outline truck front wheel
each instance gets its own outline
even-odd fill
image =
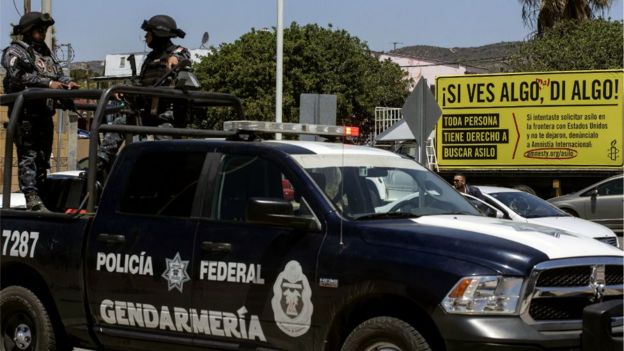
[[[0,291],[0,320],[2,349],[7,351],[56,350],[55,338],[50,319],[45,307],[33,292],[25,288],[17,286],[10,286]]]
[[[414,328],[406,322],[396,318],[383,316],[370,319],[360,324],[350,333],[342,347],[341,351],[430,351],[431,349],[424,337]]]

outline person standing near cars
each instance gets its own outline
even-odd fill
[[[466,176],[461,173],[456,173],[453,178],[453,185],[456,190],[462,193],[465,193],[471,195],[480,199],[483,199],[483,196],[481,192],[478,188],[473,186],[469,186],[466,182]]]
[[[30,12],[21,17],[18,25],[13,27],[13,35],[22,38],[12,42],[3,52],[1,63],[7,72],[3,82],[5,93],[14,93],[30,88],[76,89],[80,86],[64,75],[62,69],[45,42],[47,28],[56,23],[48,13]],[[50,99],[29,101],[24,108],[22,118],[19,122],[15,140],[18,158],[19,180],[20,190],[24,193],[28,209],[34,211],[48,211],[40,197],[40,192],[45,182],[51,154],[53,137],[53,128],[54,102]]]

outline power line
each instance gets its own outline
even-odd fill
[[[13,4],[16,11],[19,17],[21,17],[22,16],[18,9],[17,4],[16,6],[15,0],[13,0]]]

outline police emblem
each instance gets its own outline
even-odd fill
[[[275,320],[278,327],[286,334],[292,337],[298,337],[304,334],[309,330],[311,322],[311,317],[313,313],[313,305],[311,299],[312,292],[307,278],[303,273],[301,265],[296,261],[292,260],[286,264],[284,269],[278,276],[274,284],[273,289],[274,294],[271,302]]]
[[[38,71],[42,72],[46,72],[46,63],[41,57],[37,57],[35,61],[35,65],[36,65]]]
[[[181,260],[180,256],[178,251],[173,259],[166,258],[166,263],[167,267],[166,271],[161,276],[168,281],[168,291],[170,291],[174,288],[178,289],[181,292],[183,292],[183,284],[191,279],[190,278],[186,270],[188,266],[188,260]]]

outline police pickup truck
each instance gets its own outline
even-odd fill
[[[221,133],[183,129],[102,125],[98,123],[107,112],[107,99],[116,92],[129,93],[226,104],[226,98],[205,93],[167,93],[163,90],[116,87],[102,93],[94,118],[90,159],[94,165],[97,133],[107,131],[223,137],[134,142],[122,148],[102,190],[97,190],[95,167],[88,168],[83,206],[63,214],[2,209],[2,253],[0,304],[2,346],[7,350],[49,350],[79,347],[118,350],[497,350],[580,350],[588,334],[583,331],[584,310],[610,302],[620,303],[623,291],[623,253],[613,246],[558,230],[483,216],[442,179],[410,159],[375,148],[331,142],[260,140],[258,136],[268,132],[315,134],[333,138],[354,132],[344,127],[256,122],[227,122]],[[608,313],[604,337],[617,340],[619,316]],[[3,97],[17,106],[31,96],[27,92],[18,97]],[[86,92],[66,92],[75,98]]]

